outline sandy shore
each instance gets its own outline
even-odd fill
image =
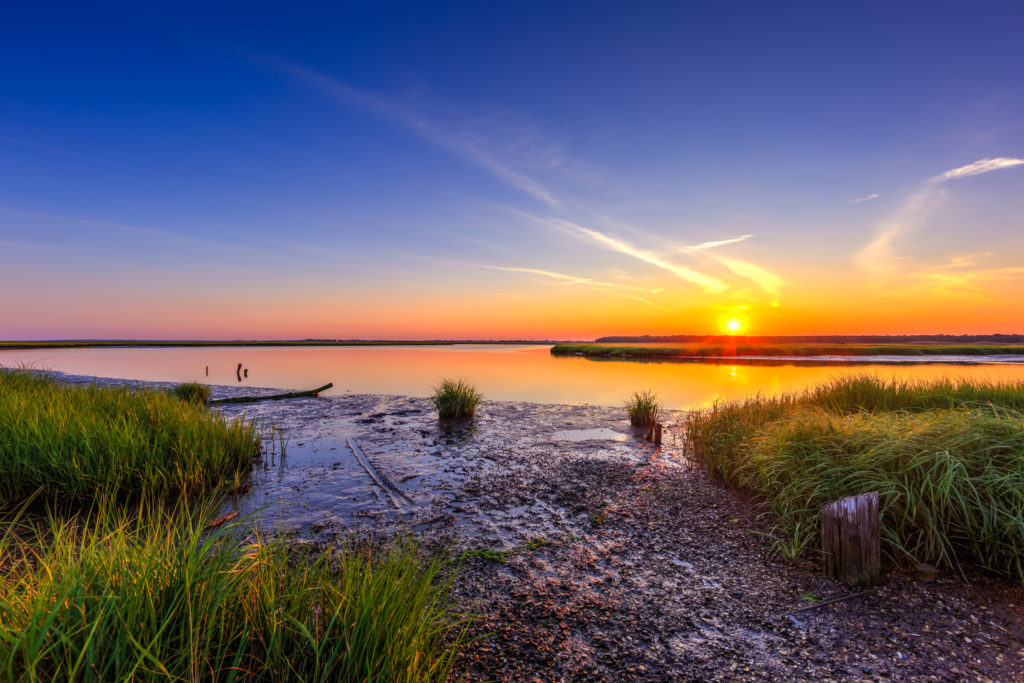
[[[743,496],[721,487],[688,461],[677,429],[659,449],[632,436],[621,410],[589,406],[486,402],[473,423],[446,429],[439,425],[426,399],[390,396],[348,395],[223,407],[225,414],[244,414],[274,428],[277,449],[255,476],[251,493],[230,504],[247,513],[263,507],[264,522],[318,543],[353,530],[381,533],[410,529],[428,541],[452,545],[458,551],[493,550],[467,560],[455,590],[461,602],[481,616],[473,631],[483,637],[468,650],[462,663],[472,680],[872,680],[1024,680],[1024,589],[980,574],[963,579],[945,574],[930,583],[890,566],[884,585],[865,595],[813,608],[814,603],[848,592],[823,578],[812,557],[791,567],[771,554],[766,522]],[[261,390],[214,387],[215,397]]]

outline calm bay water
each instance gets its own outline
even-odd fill
[[[426,396],[443,377],[463,378],[477,385],[487,399],[547,403],[583,403],[617,407],[633,390],[653,388],[668,408],[681,409],[707,405],[716,399],[736,399],[759,393],[768,395],[797,390],[843,373],[868,372],[884,377],[932,378],[946,375],[993,380],[1024,380],[1024,363],[960,365],[936,363],[905,365],[864,362],[853,365],[815,365],[804,363],[781,365],[607,361],[594,361],[579,357],[552,357],[547,346],[525,345],[456,345],[446,346],[321,347],[102,348],[0,351],[0,365],[10,367],[25,364],[70,374],[156,381],[197,381],[205,383],[308,390],[331,381],[336,386],[328,394],[359,393]],[[248,369],[248,376],[239,384],[235,372],[238,362]]]

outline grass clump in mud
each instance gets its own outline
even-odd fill
[[[1024,582],[1024,412],[1024,383],[1001,384],[945,379],[928,382],[879,379],[865,374],[843,377],[798,394],[717,404],[708,411],[691,413],[685,425],[695,456],[728,484],[751,491],[764,500],[779,522],[777,542],[784,554],[792,556],[807,547],[817,547],[821,506],[842,497],[878,490],[880,497],[883,546],[889,556],[956,568],[970,562]]]
[[[461,554],[459,558],[460,562],[468,559],[477,558],[483,559],[495,563],[503,563],[512,556],[527,552],[533,552],[543,547],[552,546],[551,541],[541,538],[532,538],[524,545],[505,550],[501,550],[490,548],[479,548],[467,550]]]
[[[426,556],[408,539],[380,551],[346,543],[319,554],[289,546],[284,540],[245,536],[239,525],[207,530],[216,507],[144,505],[130,515],[103,500],[87,515],[50,519],[38,528],[14,519],[0,539],[0,680],[209,680],[406,681],[447,680],[465,640],[467,618],[453,610],[448,595],[452,565],[441,556]]]
[[[208,403],[212,392],[208,386],[193,382],[175,385],[170,391],[171,394],[180,400],[204,404]]]
[[[472,417],[483,397],[474,386],[461,379],[457,380],[445,379],[435,389],[431,400],[438,412],[439,419],[455,419]]]
[[[0,370],[0,500],[18,502],[40,491],[44,499],[82,504],[105,495],[122,501],[151,495],[196,494],[245,478],[261,447],[258,430],[252,423],[226,419],[197,402],[181,400],[164,391],[134,390],[122,387],[78,386],[63,385],[40,373],[24,370]]]
[[[660,410],[660,406],[657,395],[651,389],[641,392],[635,391],[631,397],[623,403],[633,427],[652,427],[657,421]]]

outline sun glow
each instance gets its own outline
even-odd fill
[[[724,321],[723,326],[726,333],[730,335],[736,335],[742,332],[745,326],[744,322],[741,318],[733,316]]]

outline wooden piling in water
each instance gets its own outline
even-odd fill
[[[880,534],[879,497],[877,491],[841,499],[823,506],[821,510],[821,529],[824,572],[827,577],[853,586],[869,586],[877,584],[880,579]]]

